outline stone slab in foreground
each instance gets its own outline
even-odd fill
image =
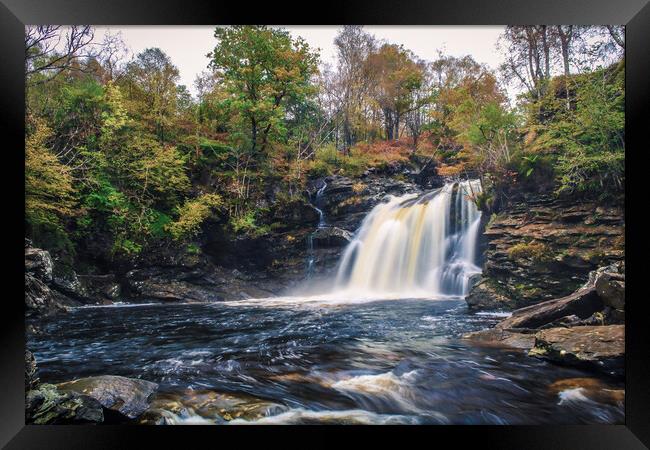
[[[535,336],[535,344],[528,355],[568,365],[594,368],[612,375],[622,376],[624,374],[625,338],[624,325],[609,325],[605,326],[580,326],[569,328],[552,328],[538,332]]]

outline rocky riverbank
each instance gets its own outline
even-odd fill
[[[545,359],[559,364],[586,368],[616,377],[622,377],[624,373],[625,339],[624,327],[625,305],[625,268],[623,263],[617,263],[591,272],[586,283],[580,288],[566,297],[549,300],[530,306],[515,310],[510,317],[498,323],[494,328],[465,335],[464,338],[489,345],[497,345],[525,349],[529,356]]]

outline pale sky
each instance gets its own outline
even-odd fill
[[[495,70],[502,61],[501,55],[496,51],[496,43],[499,36],[503,31],[504,26],[366,26],[365,29],[379,39],[402,45],[424,60],[433,61],[438,57],[438,50],[442,50],[446,55],[457,56],[471,55],[477,62],[484,63]],[[149,47],[158,47],[165,52],[179,69],[181,84],[185,84],[191,92],[195,94],[194,81],[197,74],[206,69],[209,61],[206,55],[215,47],[214,26],[126,26],[104,27],[97,26],[96,37],[99,41],[108,30],[112,33],[120,32],[123,40],[131,52],[130,57]],[[336,52],[333,41],[341,26],[281,26],[289,31],[294,36],[301,36],[313,47],[320,49],[321,61],[336,64]]]

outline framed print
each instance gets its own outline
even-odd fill
[[[7,224],[22,214],[22,238],[8,230],[9,284],[25,295],[6,295],[2,378],[5,386],[2,443],[11,449],[133,446],[133,438],[179,446],[195,439],[268,437],[297,432],[291,440],[338,439],[338,433],[355,433],[401,442],[401,433],[502,448],[642,448],[648,445],[648,339],[642,287],[644,220],[628,217],[643,210],[643,114],[648,108],[648,5],[643,2],[496,2],[327,5],[315,25],[303,5],[213,6],[207,2],[157,3],[20,2],[5,0],[2,9],[3,59],[1,108],[7,138],[5,171]]]

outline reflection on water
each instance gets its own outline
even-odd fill
[[[135,307],[81,308],[41,324],[42,334],[30,338],[42,382],[59,382],[86,376],[108,374],[142,378],[161,384],[152,408],[167,423],[268,423],[477,424],[597,423],[623,423],[623,386],[583,371],[555,366],[526,356],[524,351],[481,347],[458,339],[462,334],[490,326],[500,320],[498,315],[468,313],[462,300],[389,300],[354,304],[268,304],[244,301],[205,305],[147,305]]]

